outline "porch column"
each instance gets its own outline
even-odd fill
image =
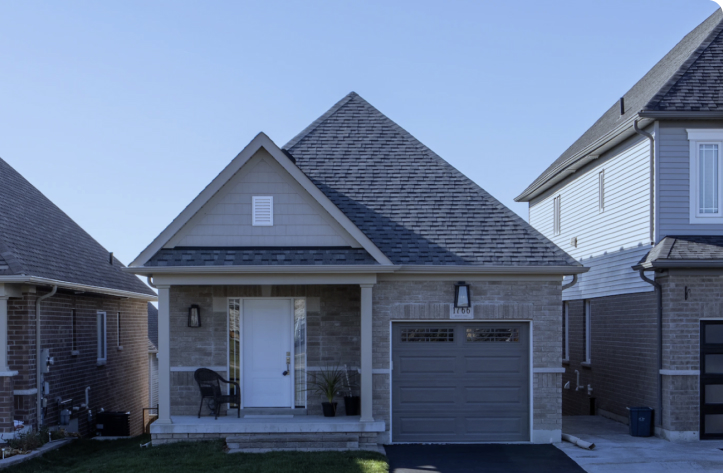
[[[7,308],[8,296],[0,295],[0,376],[4,373],[6,373],[10,371],[8,364],[8,315]]]
[[[157,353],[159,369],[158,370],[158,398],[159,406],[158,419],[155,423],[164,424],[171,424],[170,409],[170,299],[170,286],[161,286],[157,286],[158,292],[158,353]]]
[[[373,421],[373,389],[372,385],[373,381],[372,370],[373,329],[372,316],[372,290],[373,284],[361,284],[361,361],[360,365],[361,371],[361,385],[360,389],[361,401],[361,416],[360,420],[363,422],[369,422]]]

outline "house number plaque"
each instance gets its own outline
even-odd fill
[[[474,319],[474,312],[473,307],[465,308],[455,308],[454,305],[450,305],[450,319]]]

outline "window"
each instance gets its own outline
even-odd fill
[[[598,195],[599,211],[600,213],[604,212],[605,204],[605,185],[604,170],[600,170],[598,178]]]
[[[107,359],[106,332],[106,312],[97,312],[97,345],[98,347],[97,360],[100,364],[104,364]]]
[[[454,328],[445,328],[427,327],[425,328],[416,328],[402,329],[401,334],[401,342],[454,342]]]
[[[273,226],[273,196],[252,196],[252,226]]]
[[[561,196],[556,196],[553,201],[553,231],[554,235],[559,235],[561,232]]]
[[[77,351],[78,349],[77,334],[77,316],[76,309],[72,309],[71,315],[72,321],[71,319],[72,329],[72,351]]]
[[[721,153],[723,149],[723,130],[707,130],[701,129],[695,130],[687,129],[690,145],[690,223],[723,223],[723,167],[721,161]]]
[[[519,328],[466,328],[466,342],[519,342]]]
[[[584,303],[583,336],[584,338],[585,360],[584,362],[588,364],[591,363],[591,308],[590,301],[586,300]]]
[[[117,312],[117,347],[122,348],[121,324],[121,312]]]
[[[563,302],[562,327],[562,357],[563,361],[569,361],[569,343],[568,339],[569,329],[569,306],[567,302]]]

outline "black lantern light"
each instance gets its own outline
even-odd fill
[[[189,309],[188,322],[188,327],[196,328],[201,327],[201,318],[200,309],[198,305],[191,305]]]
[[[471,307],[469,285],[462,281],[455,284],[455,289],[454,308],[467,308]]]

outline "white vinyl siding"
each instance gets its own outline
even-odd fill
[[[252,196],[252,226],[273,226],[273,196]]]
[[[652,291],[652,286],[641,280],[637,272],[631,269],[650,249],[650,163],[649,142],[637,136],[626,141],[561,183],[558,187],[532,201],[530,208],[530,223],[562,249],[586,266],[591,268],[589,272],[579,276],[578,284],[563,292],[563,300],[586,299],[621,294]],[[561,209],[561,227],[558,235],[554,230],[554,223],[550,217],[554,212],[554,201],[557,196],[563,196],[565,202]],[[604,167],[604,212],[600,212],[600,173]],[[575,238],[577,242],[576,248],[572,243]]]
[[[712,124],[708,122],[660,122],[659,140],[656,140],[658,152],[658,183],[657,200],[658,206],[657,215],[658,223],[657,241],[669,235],[694,235],[711,236],[723,234],[723,218],[709,217],[695,218],[693,212],[696,206],[690,195],[696,196],[695,191],[691,189],[691,179],[698,177],[690,171],[697,153],[692,154],[688,131],[694,129],[702,131],[720,132],[723,127],[723,123]],[[719,160],[721,157],[721,148],[719,148]],[[722,171],[719,164],[719,173]]]
[[[105,312],[97,312],[97,362],[105,362],[107,359],[107,321]]]

